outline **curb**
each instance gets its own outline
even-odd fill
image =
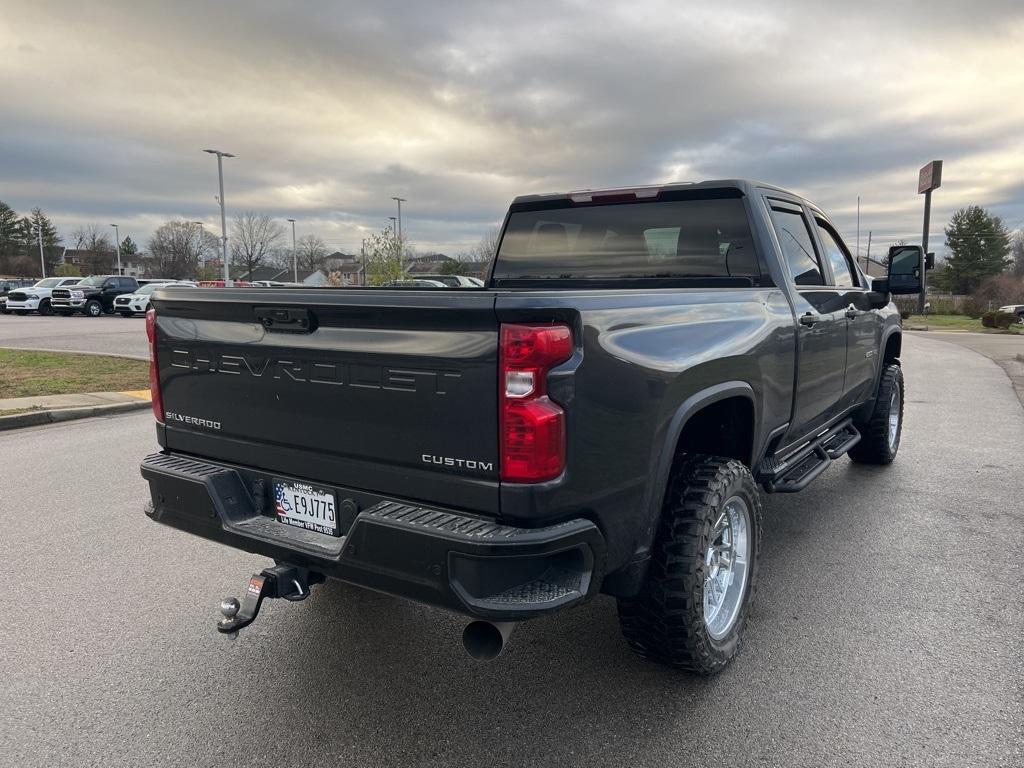
[[[145,361],[149,360],[148,355],[134,355],[119,353],[101,352],[93,351],[28,347],[13,347],[0,345],[0,349],[15,351],[38,352],[79,355],[110,357],[125,359]]]
[[[148,400],[135,402],[121,403],[73,408],[32,411],[24,413],[0,417],[0,431],[43,425],[86,418],[112,415],[151,408],[151,404]]]

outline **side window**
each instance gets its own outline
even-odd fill
[[[816,254],[806,220],[801,212],[794,210],[772,206],[771,211],[771,218],[791,276],[797,286],[825,285],[820,263]]]
[[[122,290],[129,291],[133,291],[137,288],[137,284],[135,280],[131,278],[120,278],[120,286]]]
[[[856,271],[853,267],[850,257],[845,248],[840,243],[839,239],[824,222],[820,220],[816,220],[818,232],[826,257],[830,263],[834,279],[834,284],[838,287],[853,287],[857,285]]]

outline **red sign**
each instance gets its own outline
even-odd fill
[[[941,187],[942,161],[938,160],[929,163],[920,169],[919,174],[919,182],[918,193],[920,194]]]

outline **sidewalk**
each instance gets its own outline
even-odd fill
[[[146,390],[119,392],[103,392],[0,399],[0,414],[11,411],[18,411],[8,415],[0,415],[0,430],[4,430],[97,416],[108,415],[147,408],[150,404],[150,392]]]

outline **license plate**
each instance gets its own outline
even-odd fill
[[[332,491],[322,487],[301,483],[278,481],[274,480],[275,508],[277,520],[282,523],[332,536],[340,535],[338,521],[336,499]]]

